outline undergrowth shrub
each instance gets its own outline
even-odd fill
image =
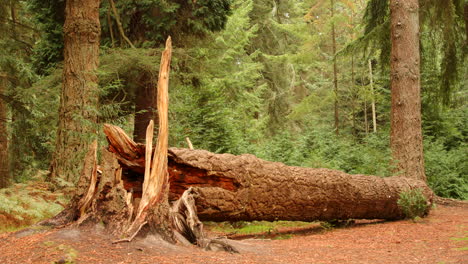
[[[57,192],[53,193],[49,191],[49,184],[45,183],[41,180],[35,178],[34,180],[24,183],[19,183],[7,188],[0,190],[0,232],[14,230],[18,228],[32,224],[36,222],[53,216],[62,210],[64,205],[67,203],[68,197],[62,193]]]
[[[399,198],[397,202],[398,205],[403,212],[406,218],[413,219],[424,216],[426,214],[428,207],[427,201],[420,188],[404,191],[399,194]]]
[[[467,144],[461,144],[457,147],[453,147],[448,150],[440,140],[436,141],[427,140],[425,143],[425,166],[427,179],[429,185],[436,194],[442,197],[449,197],[464,200],[468,200],[468,159],[466,154]]]
[[[253,154],[263,159],[282,162],[288,165],[318,168],[327,168],[340,170],[352,174],[363,174],[383,176],[391,176],[390,160],[391,156],[390,154],[388,132],[383,132],[369,135],[359,140],[343,135],[336,136],[334,132],[328,129],[315,128],[308,131],[304,131],[298,135],[285,131],[276,135],[269,140],[258,146]]]

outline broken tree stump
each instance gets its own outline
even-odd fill
[[[156,145],[153,152],[154,121],[150,121],[146,131],[146,146],[137,145],[118,127],[107,125],[103,128],[108,136],[110,148],[102,150],[102,161],[100,175],[97,168],[97,141],[93,143],[86,157],[82,172],[76,192],[69,206],[56,216],[38,224],[47,225],[77,225],[103,223],[107,230],[120,238],[113,243],[128,242],[134,239],[136,235],[150,233],[158,235],[167,241],[194,244],[204,248],[220,248],[232,252],[238,251],[226,242],[215,239],[207,239],[203,232],[203,226],[197,216],[193,194],[191,189],[184,192],[176,203],[171,207],[169,203],[168,146],[168,85],[172,47],[170,36],[166,42],[166,49],[162,52],[158,84],[158,98],[157,102],[159,119],[159,131]],[[112,153],[119,153],[128,161],[133,160],[133,164],[127,163],[123,165],[117,161],[117,155]],[[130,173],[129,167],[135,169],[140,168],[140,160],[143,164],[141,174]]]

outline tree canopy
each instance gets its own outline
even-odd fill
[[[269,1],[261,0],[169,1],[153,0],[137,1],[114,0],[101,2],[100,10],[101,36],[98,75],[98,103],[90,110],[96,113],[98,125],[106,122],[121,126],[131,135],[134,129],[135,115],[141,112],[137,97],[141,88],[153,85],[152,79],[158,70],[164,41],[170,34],[174,46],[170,87],[169,130],[169,145],[179,147],[186,146],[185,138],[189,137],[195,148],[235,154],[250,153],[264,159],[283,162],[289,165],[338,169],[345,172],[389,176],[394,174],[390,159],[390,12],[387,0],[333,0],[333,18],[331,14],[332,1],[318,0]],[[0,7],[0,75],[3,85],[0,98],[7,106],[5,123],[8,131],[10,175],[13,182],[27,181],[38,170],[48,170],[54,149],[59,116],[61,77],[63,66],[63,32],[65,0],[2,0]],[[468,199],[468,162],[466,157],[468,72],[467,67],[466,3],[462,1],[419,0],[422,116],[426,175],[430,186],[439,196]],[[339,135],[334,134],[335,121],[334,114],[335,101],[339,108]],[[372,102],[375,106],[377,131],[373,133]],[[336,63],[338,92],[334,92],[334,59]],[[104,142],[103,132],[98,132],[100,143]],[[332,35],[334,30],[336,34],[334,53]],[[370,76],[374,79],[372,90]]]

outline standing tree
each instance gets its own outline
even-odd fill
[[[392,97],[391,114],[391,146],[393,157],[397,165],[396,169],[406,177],[424,180],[426,179],[424,168],[421,122],[420,74],[419,31],[419,14],[418,16],[419,5],[418,0],[390,0],[391,20],[391,40],[392,44],[391,53],[391,93]]]
[[[2,97],[6,90],[6,76],[2,76],[0,73],[0,188],[4,188],[8,186],[9,182],[9,168],[8,147],[8,143],[7,122],[7,108],[5,100]]]
[[[89,147],[91,141],[96,137],[95,126],[97,117],[95,108],[97,99],[97,78],[96,71],[98,66],[99,56],[100,31],[99,10],[99,1],[89,0],[80,1],[68,0],[65,7],[64,42],[64,56],[63,81],[59,114],[59,123],[54,157],[51,166],[51,179],[55,180],[59,178],[68,181],[76,182],[80,169],[78,165]]]
[[[371,97],[372,103],[371,101],[372,112],[373,128],[373,132],[376,133],[377,131],[376,111],[375,100],[374,88],[373,73],[372,60],[369,59],[368,61],[369,71],[369,78],[371,93]]]

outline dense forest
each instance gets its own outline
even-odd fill
[[[138,142],[144,142],[146,126],[156,115],[155,94],[161,52],[166,38],[171,35],[174,49],[171,67],[169,121],[169,146],[186,147],[187,136],[196,149],[205,149],[216,153],[253,154],[262,159],[281,162],[294,166],[337,169],[347,173],[390,176],[395,174],[390,145],[392,100],[390,88],[391,70],[390,7],[387,0],[312,0],[276,1],[256,0],[172,1],[150,0],[141,1],[117,0],[101,1],[97,26],[90,22],[90,28],[100,34],[100,47],[91,56],[99,56],[99,65],[95,71],[98,85],[87,92],[85,101],[66,101],[61,78],[67,74],[64,65],[64,45],[67,41],[65,32],[74,26],[65,23],[66,0],[0,0],[0,187],[29,180],[42,171],[49,170],[47,178],[60,186],[74,185],[85,153],[64,143],[74,141],[77,147],[98,137],[101,146],[106,145],[101,124],[108,123],[120,126]],[[438,196],[467,200],[468,196],[467,126],[468,122],[467,92],[468,6],[464,1],[419,0],[419,33],[422,125],[425,173],[429,185]],[[65,126],[79,128],[75,133],[65,133]],[[89,47],[82,46],[83,52],[91,52]]]

